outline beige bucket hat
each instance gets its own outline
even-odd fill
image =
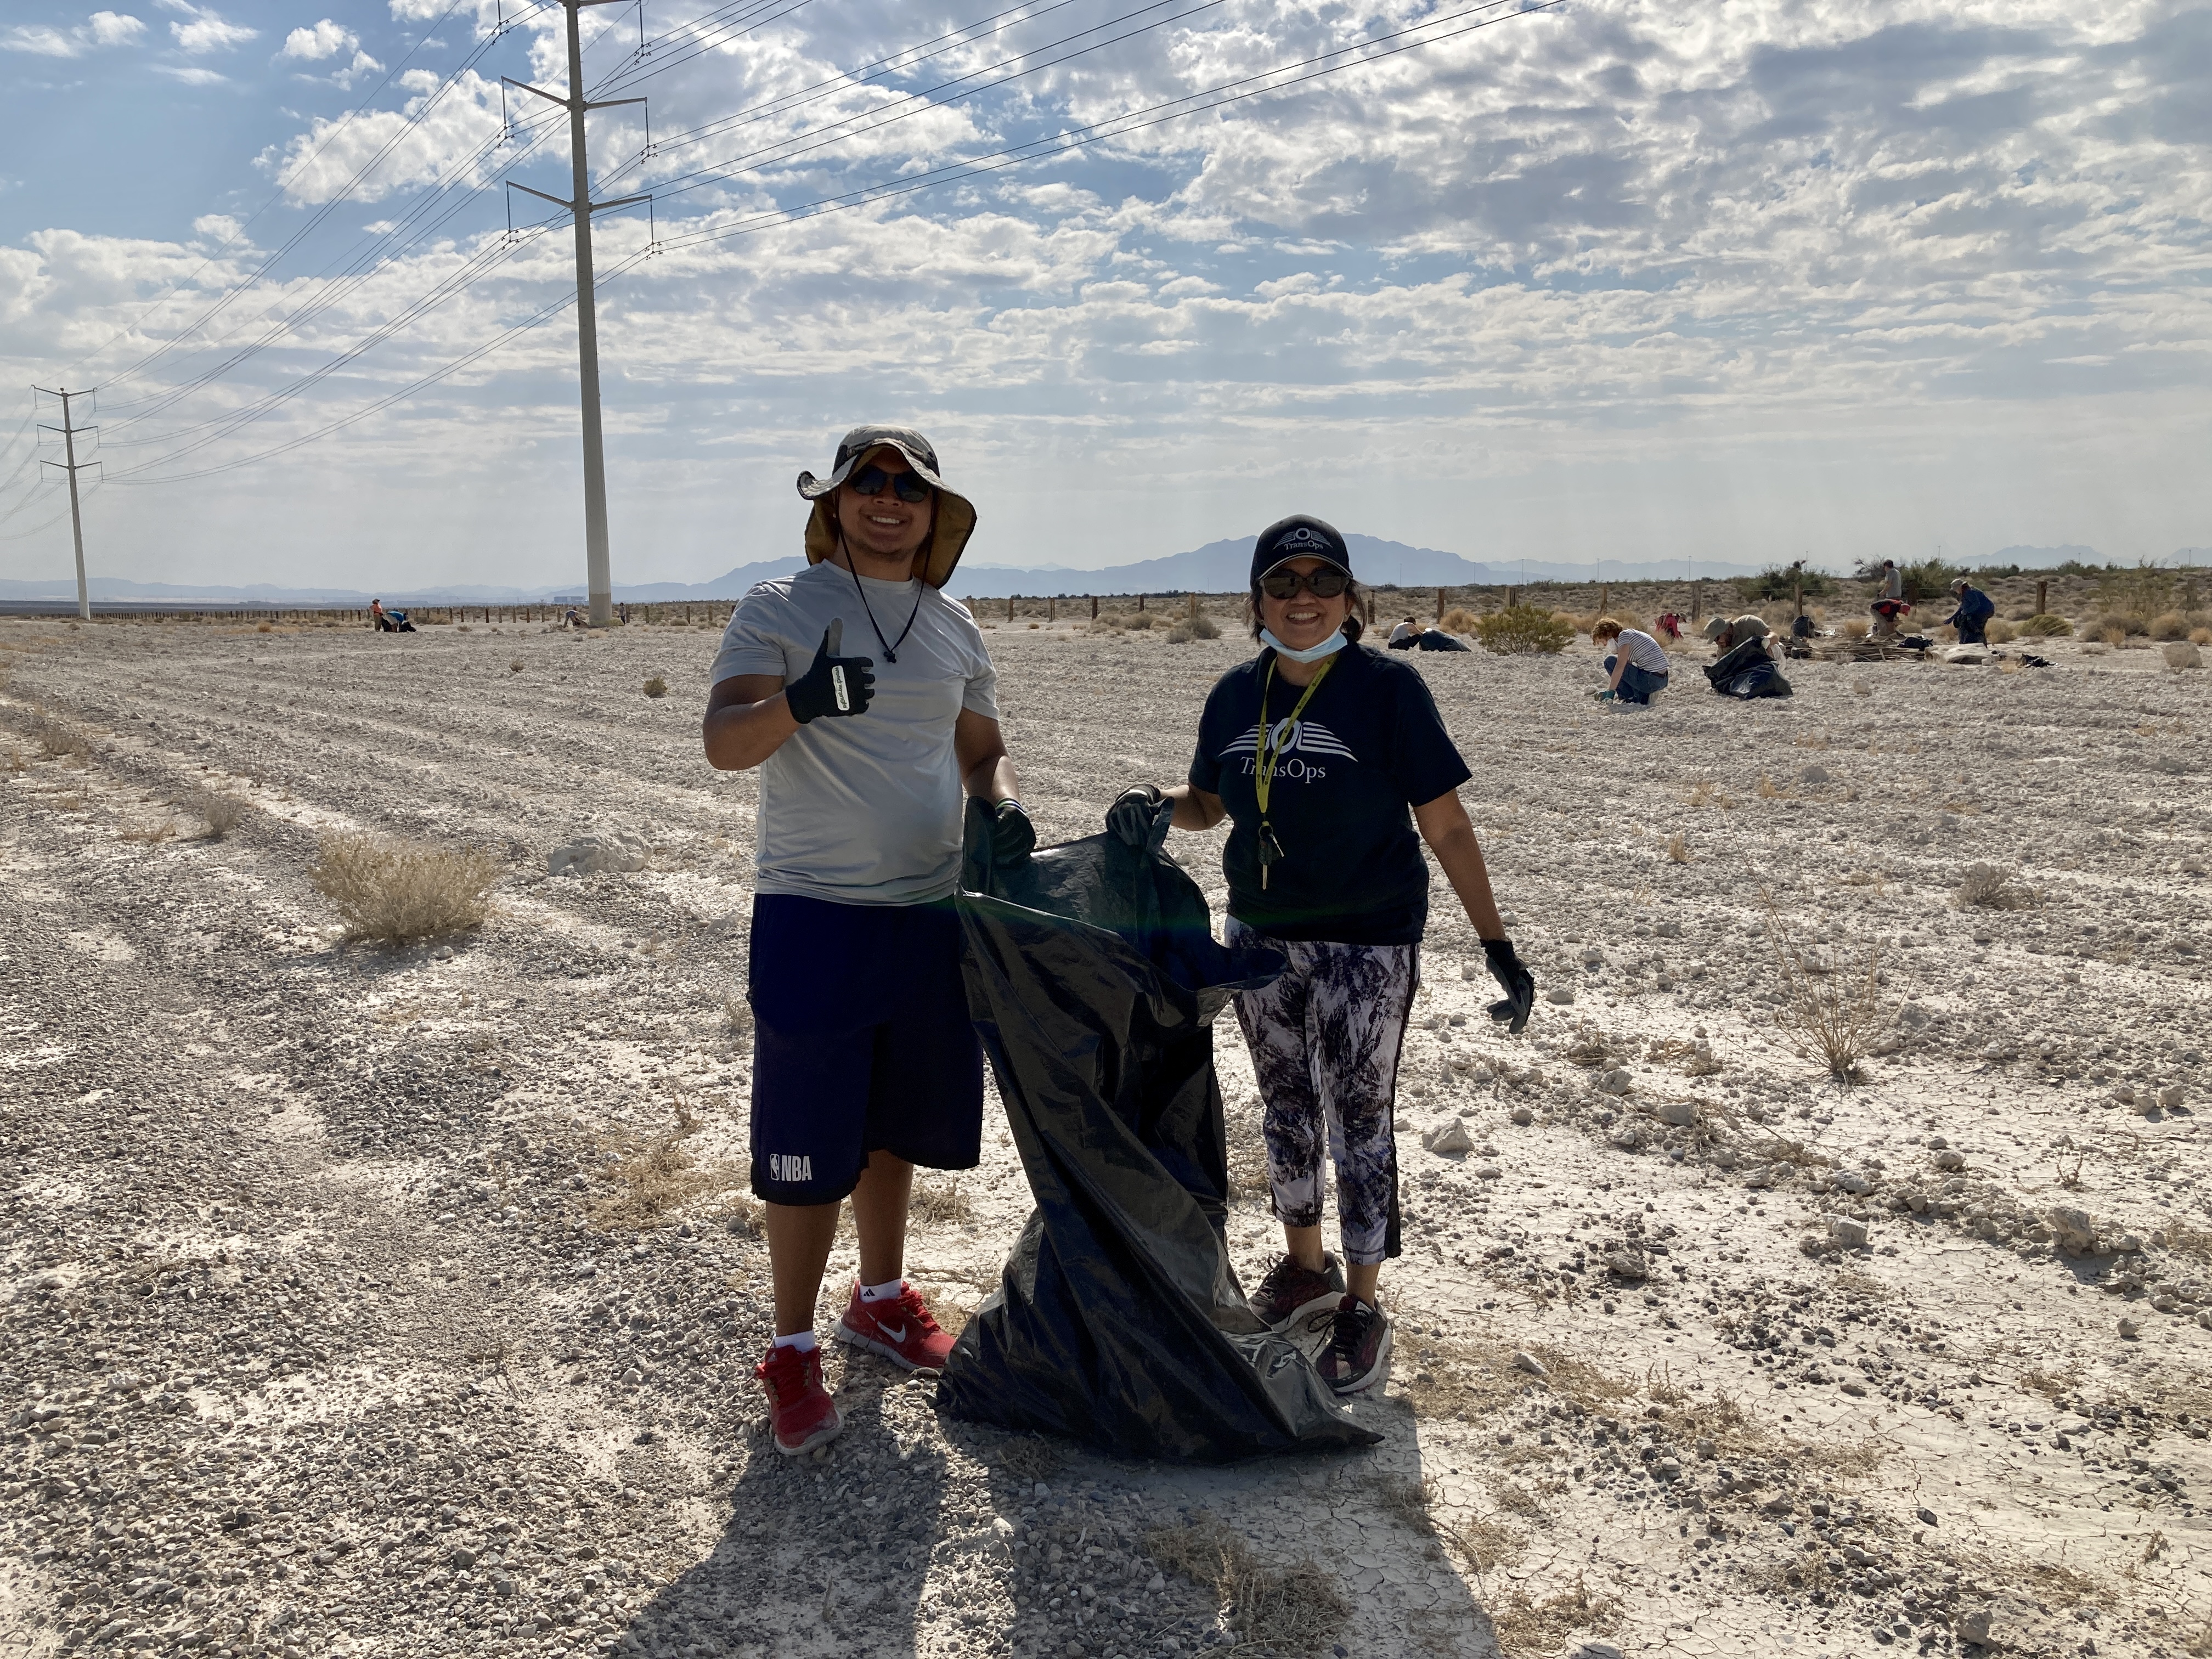
[[[933,533],[916,553],[914,574],[931,587],[941,589],[951,577],[976,525],[974,504],[945,483],[934,447],[916,430],[890,426],[865,425],[852,428],[839,442],[830,473],[825,479],[803,471],[798,477],[798,493],[814,504],[805,532],[805,552],[811,566],[830,559],[838,543],[834,492],[878,448],[896,449],[915,474],[936,491]]]

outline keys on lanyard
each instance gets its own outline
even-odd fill
[[[1269,885],[1270,866],[1284,856],[1271,825],[1263,822],[1260,827],[1256,839],[1261,888],[1264,891]]]

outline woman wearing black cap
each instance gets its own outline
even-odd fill
[[[1506,939],[1474,832],[1455,791],[1470,777],[1417,670],[1358,642],[1366,611],[1342,536],[1317,518],[1293,514],[1259,537],[1251,568],[1250,617],[1261,654],[1224,675],[1208,696],[1188,781],[1166,793],[1149,785],[1125,792],[1107,816],[1113,831],[1135,844],[1162,832],[1159,819],[1194,831],[1232,820],[1224,853],[1231,942],[1265,943],[1289,957],[1289,969],[1273,984],[1237,999],[1262,1097],[1270,1181],[1286,1249],[1251,1299],[1255,1312],[1276,1329],[1325,1312],[1334,1328],[1317,1368],[1338,1395],[1358,1394],[1385,1376],[1392,1334],[1376,1297],[1381,1262],[1401,1252],[1393,1116],[1396,1063],[1418,978],[1418,951],[1428,908],[1425,840],[1455,889],[1507,997],[1490,1012],[1520,1032],[1534,1004],[1534,981]],[[1343,1262],[1324,1253],[1321,1231],[1324,1143],[1336,1168]]]

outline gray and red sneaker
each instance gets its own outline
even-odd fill
[[[1362,1393],[1384,1381],[1393,1346],[1393,1324],[1380,1308],[1346,1293],[1337,1307],[1330,1340],[1316,1364],[1316,1370],[1339,1397]]]
[[[787,1455],[800,1455],[837,1437],[843,1425],[835,1401],[822,1382],[822,1353],[818,1346],[803,1352],[787,1346],[773,1346],[754,1372],[768,1395],[775,1441],[779,1451]]]
[[[871,1303],[863,1299],[856,1280],[849,1304],[835,1334],[839,1341],[876,1352],[911,1371],[941,1373],[954,1346],[954,1338],[941,1329],[911,1284],[902,1284],[899,1297]]]
[[[1317,1272],[1302,1266],[1294,1256],[1286,1254],[1276,1263],[1247,1301],[1253,1313],[1273,1330],[1285,1330],[1306,1316],[1334,1310],[1346,1292],[1346,1280],[1340,1262],[1332,1255],[1325,1255],[1322,1270]]]

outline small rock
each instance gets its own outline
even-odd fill
[[[1571,1006],[1575,1000],[1575,994],[1571,988],[1565,986],[1556,986],[1546,993],[1546,1000],[1555,1006]]]
[[[1808,786],[1824,785],[1831,781],[1831,775],[1824,767],[1817,764],[1809,764],[1801,769],[1800,778],[1801,782]]]
[[[1869,1230],[1864,1222],[1845,1217],[1834,1217],[1830,1219],[1828,1231],[1830,1242],[1838,1249],[1856,1249],[1866,1246],[1869,1237]]]
[[[2118,1334],[2124,1340],[2132,1340],[2140,1336],[2141,1328],[2139,1322],[2134,1319],[2123,1317],[2118,1322]]]
[[[1626,1279],[1641,1280],[1647,1277],[1648,1267],[1642,1253],[1629,1248],[1618,1248],[1606,1251],[1603,1259],[1607,1267],[1614,1273]]]
[[[1569,1659],[1624,1659],[1622,1650],[1611,1643],[1595,1640],[1585,1642],[1574,1650]]]
[[[1500,1179],[1503,1173],[1498,1165],[1486,1164],[1478,1167],[1474,1172],[1479,1180],[1493,1181]]]
[[[2071,1207],[2059,1207],[2047,1212],[2044,1218],[2062,1249],[2078,1255],[2087,1254],[2094,1249],[2096,1235],[2096,1223],[2085,1211]]]
[[[1462,1122],[1453,1121],[1425,1134],[1422,1141],[1425,1148],[1436,1155],[1446,1157],[1463,1156],[1473,1150],[1474,1143]]]
[[[1595,1081],[1595,1086],[1600,1092],[1617,1097],[1628,1095],[1632,1086],[1632,1080],[1626,1069],[1617,1067],[1607,1070],[1600,1074]]]
[[[1956,1149],[1947,1147],[1936,1152],[1932,1160],[1935,1167],[1942,1170],[1953,1171],[1964,1169],[1966,1160],[1963,1154]]]
[[[2160,1105],[2169,1109],[2179,1107],[2184,1103],[2185,1097],[2184,1089],[2179,1084],[2166,1087],[2160,1091],[2157,1098]]]
[[[548,874],[553,876],[581,875],[607,872],[629,872],[644,869],[649,848],[642,836],[618,832],[607,835],[586,835],[556,849],[548,856]]]
[[[1525,1127],[1533,1124],[1534,1118],[1534,1109],[1525,1104],[1515,1107],[1510,1115],[1512,1122],[1517,1126]]]
[[[2131,1105],[2136,1103],[2136,1096],[2133,1086],[2124,1082],[2115,1085],[2111,1092],[2111,1097],[2116,1103],[2124,1105]]]
[[[1938,1525],[1938,1518],[1936,1513],[1929,1509],[1923,1507],[1916,1510],[1917,1517],[1924,1526],[1934,1527]]]
[[[1512,1362],[1516,1368],[1533,1376],[1544,1377],[1549,1376],[1548,1368],[1532,1355],[1524,1351],[1515,1351]]]
[[[1165,1589],[1166,1582],[1164,1574],[1156,1571],[1147,1582],[1145,1587],[1147,1593],[1157,1593]]]
[[[1872,1190],[1873,1183],[1863,1174],[1846,1170],[1838,1170],[1829,1176],[1829,1184],[1834,1190],[1851,1195],[1863,1195]]]
[[[1662,1103],[1655,1109],[1654,1115],[1660,1121],[1671,1127],[1694,1127],[1698,1120],[1695,1103],[1688,1101],[1667,1101]]]

